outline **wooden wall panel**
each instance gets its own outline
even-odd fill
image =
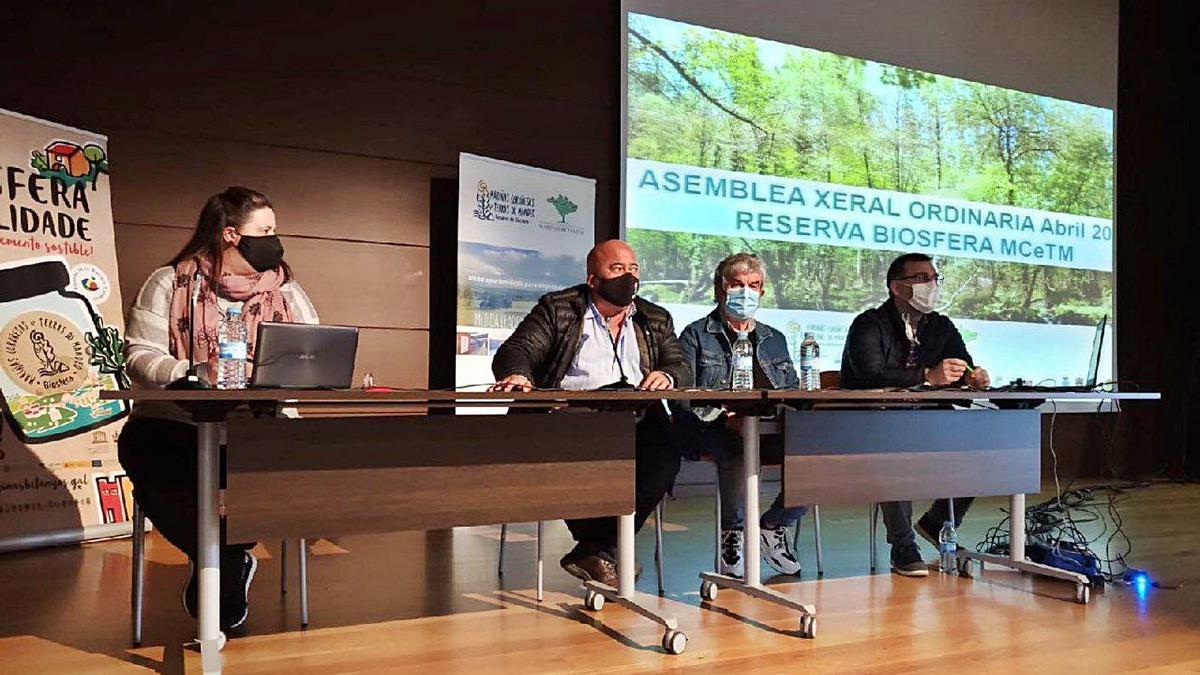
[[[209,141],[182,134],[132,130],[115,132],[110,140],[110,154],[117,158],[112,169],[114,216],[120,222],[194,227],[201,206],[210,196],[230,185],[243,185],[263,192],[274,202],[281,231],[287,234],[428,246],[429,182],[432,171],[442,170],[428,165],[334,153],[231,141]],[[162,171],[163,167],[187,167],[187,171]]]
[[[428,280],[428,249],[422,248],[282,236],[286,257],[320,313],[322,322],[373,327],[428,329],[429,309]]]
[[[282,238],[286,251],[285,258],[293,268],[299,281],[314,303],[323,323],[389,328],[428,329],[428,249],[332,240],[289,237]],[[118,223],[117,235],[122,293],[127,309],[149,273],[166,262],[187,240],[191,229]]]
[[[269,4],[227,7],[198,3],[168,6],[134,0],[128,3],[70,7],[32,3],[10,9],[0,30],[0,59],[9,65],[0,83],[0,105],[24,113],[109,134],[121,288],[128,305],[149,272],[169,259],[185,241],[205,198],[233,183],[257,188],[274,199],[289,259],[325,322],[374,327],[362,333],[356,379],[369,369],[381,384],[409,387],[428,383],[430,179],[456,177],[458,152],[467,151],[596,178],[598,236],[611,237],[617,228],[619,15],[617,2],[451,0],[443,3],[373,3],[312,5],[284,10]],[[43,36],[51,31],[89,49],[46,51]],[[256,37],[244,41],[242,26]]]
[[[194,134],[205,138],[238,140],[435,163],[454,166],[460,151],[477,152],[603,180],[616,147],[607,156],[596,152],[597,138],[616,138],[617,121],[610,108],[582,106],[569,102],[514,96],[494,91],[474,91],[443,83],[405,80],[377,73],[323,73],[283,72],[252,79],[205,79],[182,89],[169,78],[147,82],[154,103],[138,115],[138,125],[170,132]],[[234,116],[213,115],[211,111],[221,105],[251,110],[253,114]],[[128,121],[118,123],[118,129],[125,128]]]
[[[378,385],[399,388],[423,388],[427,386],[428,378],[427,360],[429,335],[428,330],[371,329],[361,329],[354,378],[355,387],[360,385],[364,374],[368,372],[372,373]]]
[[[131,225],[118,222],[115,226],[115,241],[118,257],[118,270],[123,310],[127,314],[140,289],[151,272],[167,263],[189,239],[191,231],[184,228]]]

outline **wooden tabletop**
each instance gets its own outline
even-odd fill
[[[429,390],[389,390],[385,391],[343,390],[291,390],[275,389],[207,390],[194,391],[154,389],[104,390],[100,395],[102,400],[244,402],[418,403],[509,402],[623,402],[675,400],[725,402],[850,401],[1042,400],[1158,400],[1160,395],[1154,392],[1074,392],[940,390],[917,391],[897,390],[855,390],[829,389],[813,391],[787,390],[703,390],[699,389],[660,391],[616,390],[592,391],[538,390],[527,392],[484,392]]]
[[[1023,391],[1004,391],[957,389],[918,390],[872,389],[858,390],[836,389],[827,389],[812,391],[790,390],[764,390],[764,398],[773,401],[912,401],[971,400],[1011,401],[1048,400],[1062,401],[1077,400],[1158,400],[1162,397],[1156,392],[1105,392],[1101,391],[1065,392],[1027,390]]]
[[[346,390],[294,390],[272,389],[216,390],[198,390],[133,389],[101,392],[102,400],[161,401],[268,401],[293,402],[385,402],[402,403],[495,401],[499,404],[512,401],[545,402],[564,402],[689,400],[736,401],[763,401],[764,390],[671,390],[667,391],[611,390],[592,391],[538,390],[526,392],[451,391],[441,390],[403,390],[369,391],[360,389]]]

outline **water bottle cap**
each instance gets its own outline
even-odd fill
[[[810,331],[806,331],[804,334],[805,339],[806,338],[815,338],[815,333]]]
[[[737,331],[737,336],[739,340],[744,339],[748,339],[748,332],[746,331]]]
[[[948,521],[944,521],[944,526],[948,526],[952,528],[954,527],[954,525],[953,521],[946,520]]]
[[[227,310],[227,316],[241,315],[241,307],[235,305],[231,305]]]

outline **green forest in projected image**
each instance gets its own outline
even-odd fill
[[[952,198],[1112,219],[1112,111],[1036,95],[630,13],[628,44],[628,157]],[[643,292],[663,302],[706,304],[712,300],[711,271],[719,259],[733,250],[751,251],[764,258],[773,282],[763,303],[767,307],[854,312],[883,301],[885,267],[898,252],[645,230],[630,222],[628,236],[643,262]],[[1090,325],[1112,309],[1112,273],[942,256],[937,263],[946,278],[942,296],[950,315],[979,319]]]

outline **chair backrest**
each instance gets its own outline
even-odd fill
[[[820,385],[822,389],[832,389],[840,387],[840,371],[834,370],[820,371]]]

